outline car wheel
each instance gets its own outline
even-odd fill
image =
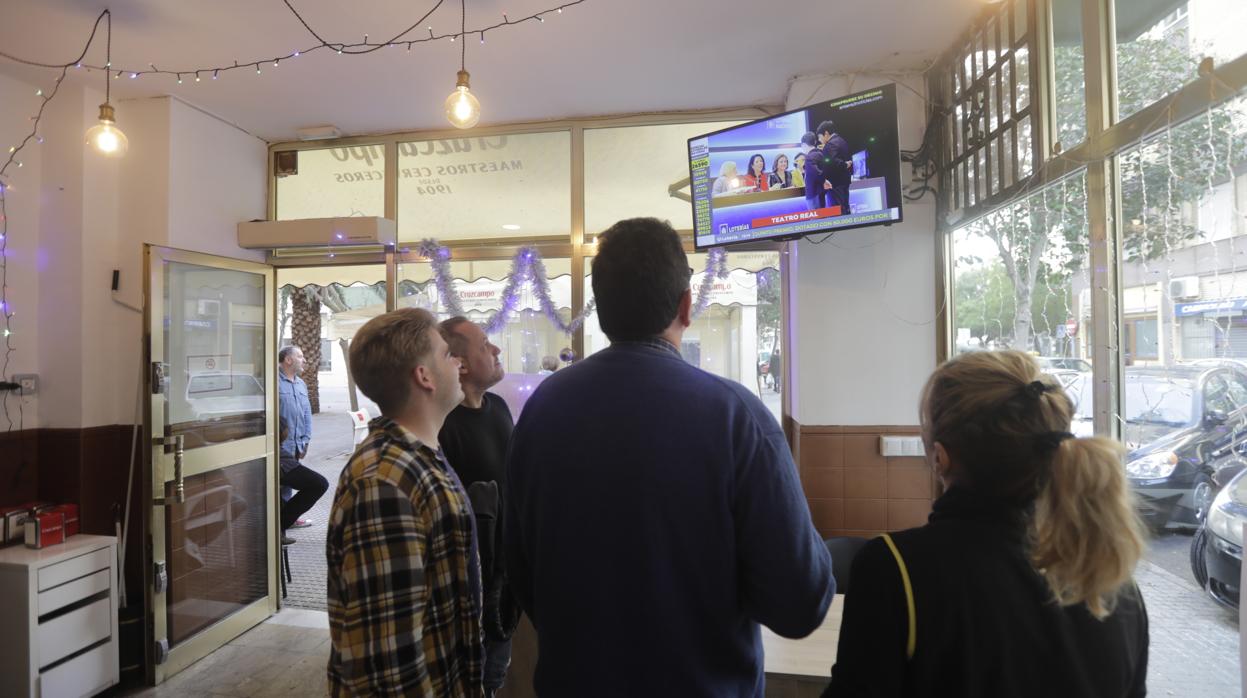
[[[1205,550],[1207,542],[1207,533],[1205,527],[1201,526],[1194,535],[1190,549],[1189,560],[1193,576],[1201,589],[1207,589],[1208,575],[1205,554]]]
[[[1203,525],[1216,494],[1216,487],[1210,477],[1201,473],[1196,479],[1192,492],[1192,505],[1194,521],[1197,525]]]

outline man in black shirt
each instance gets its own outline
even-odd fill
[[[502,379],[504,370],[499,359],[500,349],[490,342],[482,328],[461,316],[442,321],[440,327],[453,355],[460,360],[460,380],[465,399],[447,417],[439,435],[439,442],[447,459],[467,490],[475,512],[480,543],[480,559],[485,595],[483,625],[485,636],[484,685],[490,696],[503,685],[511,653],[510,636],[519,617],[506,587],[501,544],[501,495],[505,481],[505,458],[514,423],[508,406],[500,396],[486,391]]]

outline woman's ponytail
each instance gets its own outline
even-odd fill
[[[1130,579],[1145,547],[1144,527],[1136,512],[1134,497],[1125,478],[1122,462],[1123,448],[1115,442],[1104,438],[1065,439],[1057,448],[1051,461],[1050,471],[1037,497],[1031,529],[1031,558],[1036,569],[1044,576],[1058,603],[1065,605],[1085,603],[1094,617],[1103,618],[1112,612],[1119,592]]]

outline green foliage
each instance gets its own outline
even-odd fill
[[[1056,325],[1063,322],[1073,304],[1071,283],[1076,274],[1085,273],[1090,251],[1085,178],[1078,174],[969,224],[963,231],[992,241],[999,255],[992,263],[957,273],[956,326],[969,327],[973,336],[998,339],[1017,348],[1032,349],[1032,333],[1052,334]],[[1203,234],[1193,223],[1191,212],[1212,187],[1227,181],[1247,160],[1247,133],[1230,108],[1219,108],[1169,129],[1121,155],[1122,249],[1125,263],[1136,263],[1165,257],[1174,249],[1198,241]],[[1118,45],[1119,112],[1126,116],[1142,109],[1194,79],[1198,57],[1192,57],[1184,29],[1159,38],[1146,36]],[[1057,46],[1054,51],[1058,139],[1067,151],[1085,139],[1085,102],[1082,46]],[[958,265],[978,265],[985,261],[961,258]]]

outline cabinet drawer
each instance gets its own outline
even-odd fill
[[[38,594],[38,615],[41,616],[110,588],[110,569],[104,569],[85,577],[60,585]]]
[[[42,674],[39,678],[42,698],[51,698],[74,697],[93,695],[118,680],[119,674],[115,642],[110,642],[81,655]]]
[[[43,591],[53,587],[110,567],[110,547],[104,547],[68,560],[38,569],[38,590]]]
[[[41,668],[94,643],[110,637],[112,625],[112,611],[110,599],[104,598],[89,605],[43,623],[38,626],[38,646],[39,650],[37,665]]]

